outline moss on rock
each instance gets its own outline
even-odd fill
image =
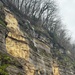
[[[8,54],[4,54],[0,52],[0,75],[9,75],[8,71],[6,69],[7,67],[12,66],[16,66],[17,68],[22,67],[18,62],[19,61],[17,61],[13,58],[12,57],[7,55]]]

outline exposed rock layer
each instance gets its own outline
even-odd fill
[[[48,38],[48,33],[44,30],[37,27],[33,25],[31,27],[31,25],[28,20],[25,20],[25,23],[21,23],[24,25],[21,26],[19,22],[19,21],[22,22],[20,18],[11,12],[6,8],[4,8],[5,16],[5,20],[7,23],[7,25],[5,30],[1,29],[4,27],[0,26],[1,30],[0,31],[0,42],[1,46],[0,44],[1,49],[0,51],[3,52],[7,53],[15,58],[15,59],[22,65],[18,67],[8,66],[7,69],[9,75],[14,75],[12,74],[17,75],[65,75],[64,73],[64,72],[68,75],[74,75],[74,70],[73,65],[70,66],[71,63],[72,62],[66,63],[67,60],[63,58],[62,57],[64,54],[63,55],[63,51],[60,47],[59,50],[57,47],[53,47],[53,42],[50,41],[52,41],[49,36]],[[7,31],[5,31],[7,28],[8,32],[8,33],[6,37],[6,41],[5,38],[5,34],[6,34],[5,32]],[[57,60],[61,57],[62,59],[63,60],[59,61]],[[65,68],[67,66],[70,65],[68,66],[70,67]],[[65,66],[65,67],[63,67],[61,66],[64,66],[65,63]],[[67,56],[65,57],[69,59]],[[21,73],[18,71],[22,71]],[[40,31],[40,35],[39,33]],[[6,49],[5,47],[6,45]],[[62,52],[60,51],[62,50]],[[69,68],[69,71],[68,69]],[[66,72],[65,71],[68,71]]]

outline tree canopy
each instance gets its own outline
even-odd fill
[[[68,50],[69,48],[70,50],[74,48],[72,48],[72,43],[71,45],[70,40],[71,38],[68,36],[67,35],[66,29],[65,29],[63,24],[62,23],[61,19],[58,15],[59,13],[58,12],[58,8],[54,0],[1,0],[5,5],[10,7],[12,7],[8,5],[11,3],[12,3],[15,7],[16,8],[23,14],[27,16],[27,18],[28,16],[30,21],[31,19],[30,23],[31,21],[36,22],[33,24],[40,26],[46,30],[49,34],[55,41],[56,43],[60,44],[63,48]]]

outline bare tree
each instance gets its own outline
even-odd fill
[[[6,3],[7,6],[10,1],[14,6],[15,4],[15,6],[18,10],[22,12],[22,14],[26,15],[31,19],[28,19],[32,21],[33,20],[36,24],[34,25],[38,25],[39,27],[39,25],[43,28],[48,32],[51,37],[51,34],[53,38],[54,37],[57,41],[59,43],[66,48],[67,47],[69,47],[65,44],[69,43],[69,40],[71,39],[64,37],[66,36],[66,32],[63,28],[62,30],[62,24],[60,18],[58,17],[57,8],[56,4],[55,4],[54,0],[0,0],[5,3]]]

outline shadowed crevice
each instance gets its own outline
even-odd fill
[[[20,40],[16,39],[12,37],[8,36],[10,38],[15,41],[22,42],[20,43],[29,44],[27,42]]]

